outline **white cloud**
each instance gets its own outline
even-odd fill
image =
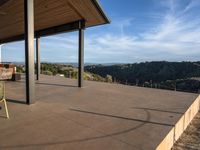
[[[163,18],[160,22],[156,27],[151,29],[147,32],[139,34],[139,37],[135,36],[126,35],[120,36],[113,33],[109,33],[89,42],[85,49],[93,51],[90,49],[95,47],[99,52],[103,54],[110,54],[110,57],[114,56],[112,60],[117,61],[121,57],[128,61],[136,61],[140,60],[145,61],[145,59],[149,60],[175,60],[176,57],[179,60],[196,60],[200,59],[200,19],[191,19],[190,14],[183,13],[186,9],[178,9],[179,5],[175,0],[166,1],[161,4],[169,9]],[[194,7],[196,2],[197,1],[193,0],[186,6],[188,11]]]
[[[196,7],[199,7],[200,5],[199,0],[191,0],[189,4],[187,5],[183,11],[185,13],[186,13],[192,9]]]

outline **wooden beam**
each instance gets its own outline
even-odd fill
[[[43,30],[35,31],[35,37],[43,37],[57,34],[62,33],[69,32],[78,31],[79,29],[79,22],[82,20],[80,20],[66,24],[53,27],[49,28]],[[24,40],[24,34],[22,35],[17,36],[10,38],[8,38],[0,40],[0,44],[18,41]]]

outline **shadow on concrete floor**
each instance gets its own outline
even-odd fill
[[[66,85],[58,84],[48,83],[42,82],[38,82],[35,84],[44,85],[51,86],[55,86],[68,87],[73,87],[77,88],[79,86],[70,85]]]
[[[185,114],[181,112],[169,111],[158,109],[145,108],[139,107],[132,107],[132,109],[136,109],[145,110],[155,111],[162,112],[170,113],[179,114]]]
[[[73,87],[77,88],[78,86],[73,85],[61,84],[48,83],[44,82],[36,81],[35,84],[42,85],[53,86],[57,86],[61,87],[59,86],[64,87]],[[22,84],[25,84],[25,81],[19,80],[21,81],[8,81],[10,82],[14,82]]]
[[[86,127],[104,135],[99,136],[95,136],[81,139],[77,139],[65,141],[61,141],[48,143],[48,142],[32,144],[25,144],[9,146],[0,146],[0,148],[4,149],[9,148],[13,148],[11,149],[18,148],[31,148],[45,146],[52,146],[66,144],[74,143],[78,143],[85,142],[93,140],[98,140],[104,138],[113,138],[113,139],[128,145],[132,147],[135,147],[135,145],[131,144],[120,139],[115,137],[115,136],[123,134],[128,133],[142,127],[143,126],[148,123],[152,123],[149,121],[151,117],[149,112],[148,111],[144,111],[146,112],[146,121],[140,121],[140,124],[137,125],[131,128],[116,132],[112,133],[106,134],[103,132],[98,130],[91,127]],[[75,111],[83,113],[89,113],[95,115],[107,117],[110,117],[119,119],[123,119],[129,121],[138,121],[138,119],[134,119],[117,116],[109,115],[105,114],[101,114],[92,112],[82,111],[83,110],[70,109],[71,111]],[[72,121],[80,125],[84,126],[86,126],[77,121],[70,119]]]
[[[22,100],[16,100],[10,99],[6,99],[7,102],[20,104],[26,104],[26,102]]]
[[[76,109],[69,109],[72,111],[76,111],[77,112],[90,114],[95,115],[101,116],[108,117],[116,118],[125,120],[136,121],[146,123],[154,124],[158,125],[171,126],[175,126],[173,124],[169,124],[156,122],[153,122],[146,119],[146,120],[137,119],[125,117],[112,115],[108,114],[99,113],[82,110]]]

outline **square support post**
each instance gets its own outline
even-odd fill
[[[2,46],[4,45],[0,44],[0,63],[2,63]]]
[[[85,21],[83,20],[81,21],[79,21],[79,47],[78,62],[78,87],[83,87],[84,73],[84,35],[85,25]]]
[[[39,80],[40,78],[40,71],[41,67],[40,56],[40,38],[37,37],[36,40],[36,80]]]
[[[34,0],[24,0],[24,19],[25,43],[25,57],[26,79],[26,102],[27,104],[31,104],[34,103],[35,99],[35,81],[34,64]]]

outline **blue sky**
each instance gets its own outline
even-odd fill
[[[111,24],[103,26],[94,27],[86,30],[85,37],[85,62],[96,63],[131,63],[149,61],[160,61],[164,60],[169,61],[200,61],[200,0],[100,0],[100,2],[112,22]],[[77,40],[78,42],[77,32],[48,37],[41,39],[41,60],[51,62],[77,62]],[[3,61],[24,61],[24,46],[22,42],[8,44],[3,46],[2,55]]]

